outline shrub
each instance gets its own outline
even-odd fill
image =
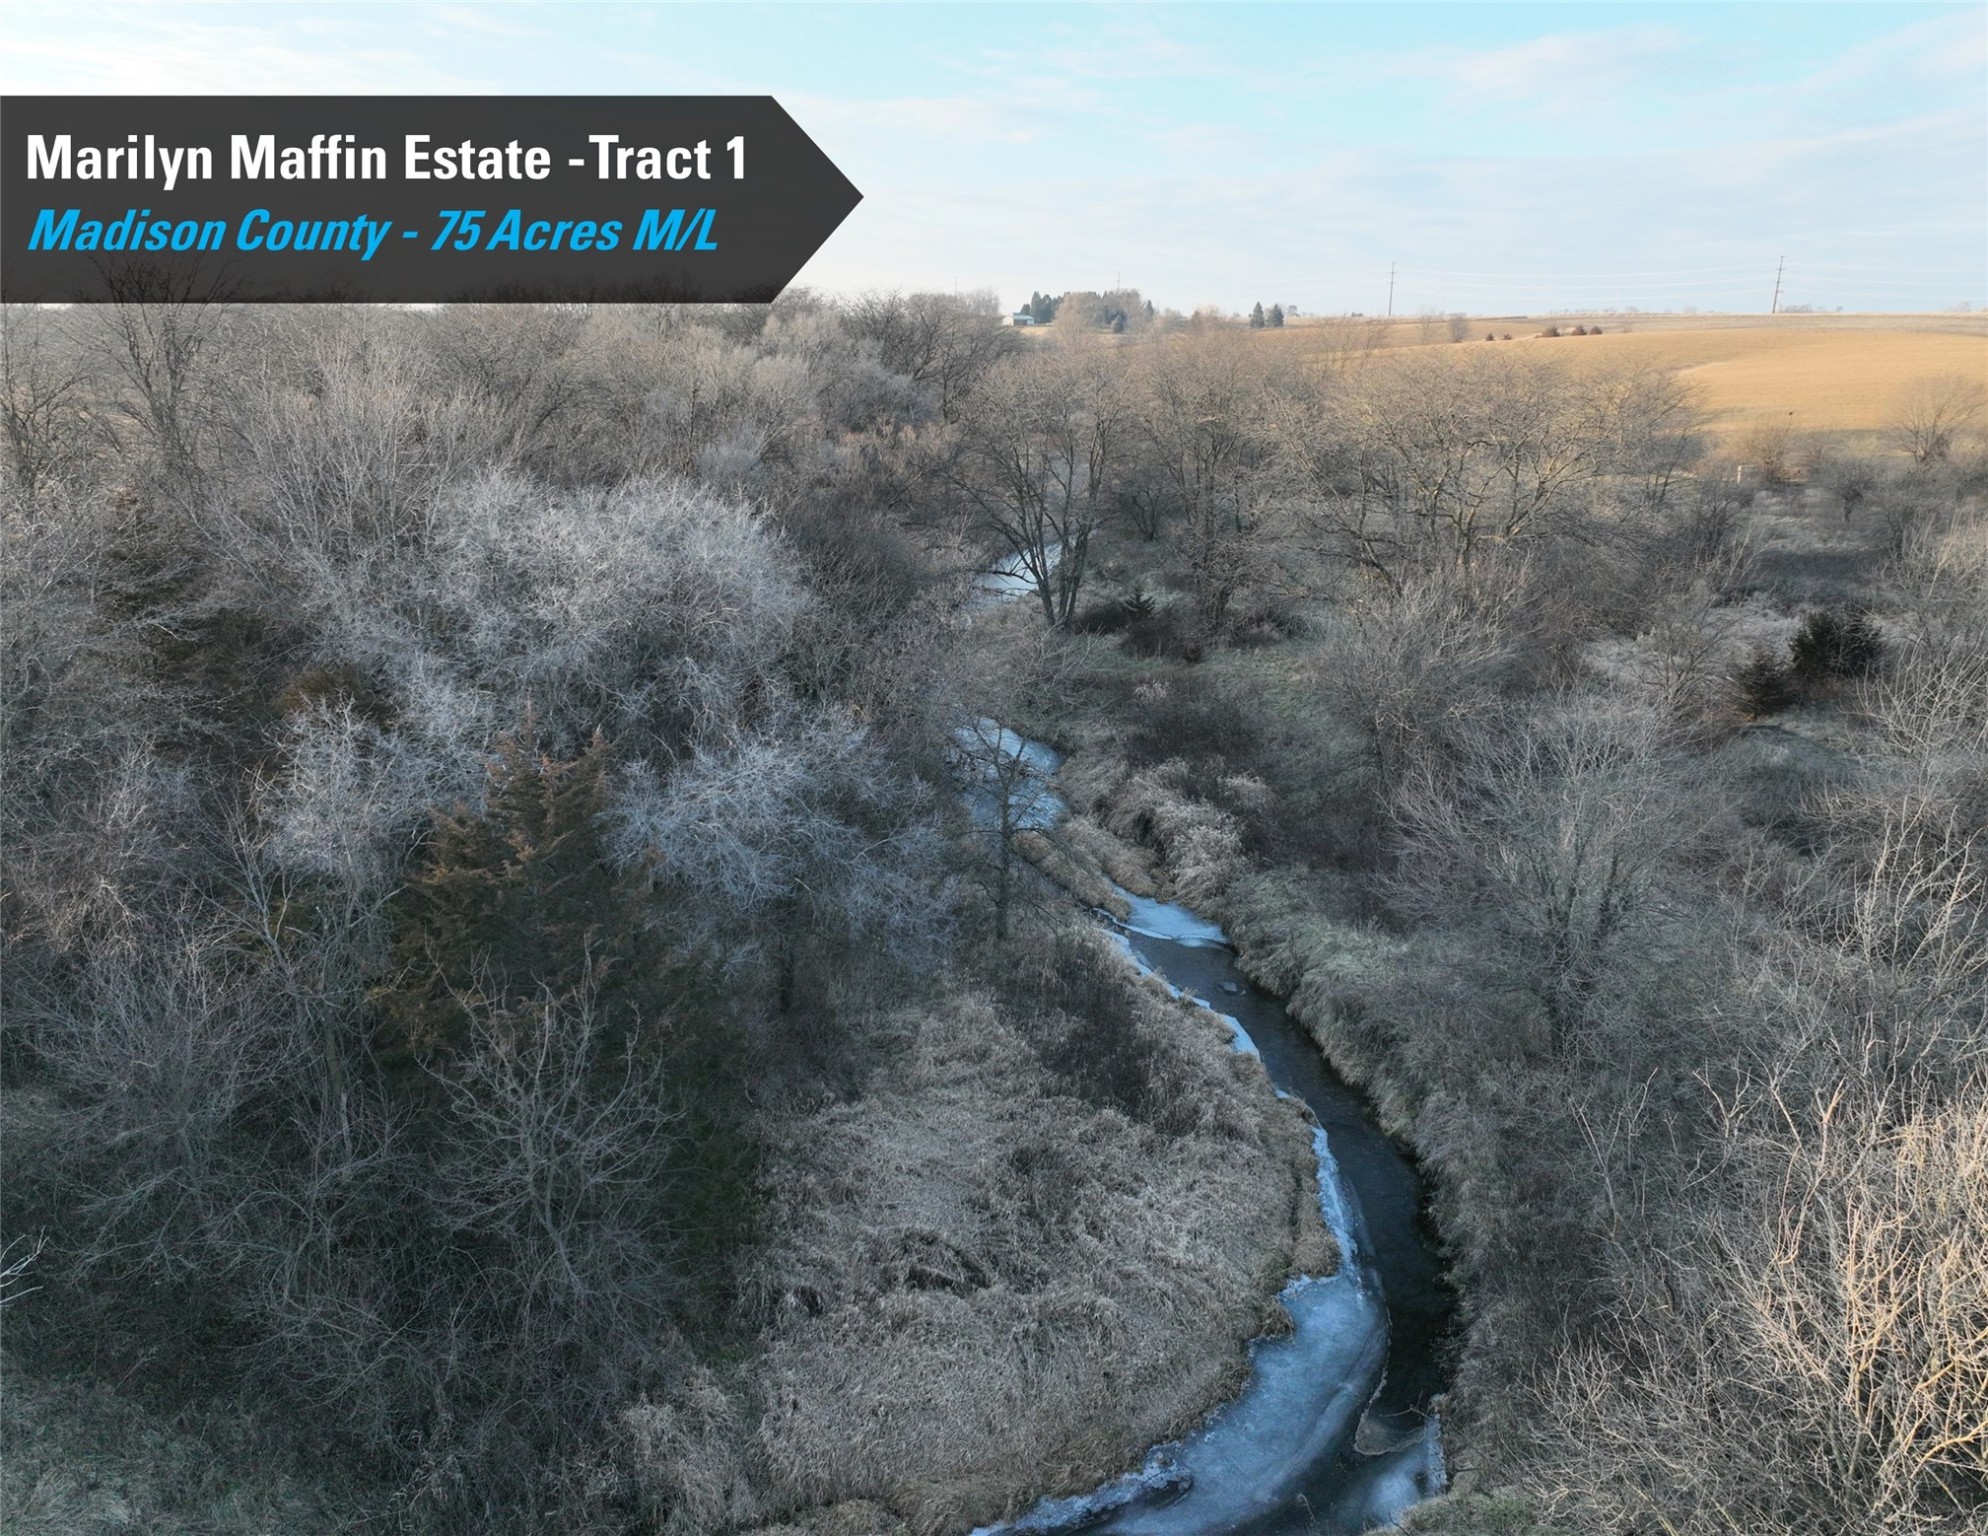
[[[1196,675],[1184,675],[1146,697],[1125,743],[1126,756],[1134,766],[1154,765],[1176,758],[1193,764],[1213,761],[1242,762],[1251,760],[1260,745],[1262,734],[1260,718],[1245,699]]]
[[[1194,617],[1187,605],[1177,605],[1134,618],[1126,626],[1121,643],[1125,650],[1140,656],[1188,660],[1200,660],[1202,644],[1197,637]]]
[[[1799,693],[1789,669],[1770,648],[1763,646],[1756,649],[1751,657],[1733,670],[1732,679],[1739,706],[1748,719],[1757,720],[1786,709],[1798,702]]]
[[[1759,423],[1747,432],[1739,447],[1740,458],[1748,465],[1757,469],[1765,484],[1776,486],[1790,484],[1798,477],[1799,453],[1792,429],[1784,421]]]
[[[1881,631],[1867,614],[1857,610],[1844,615],[1825,608],[1806,613],[1790,645],[1790,666],[1795,677],[1805,682],[1867,675],[1875,666],[1884,652]]]
[[[1921,465],[1947,460],[1988,406],[1988,388],[1978,379],[1959,374],[1943,374],[1916,379],[1901,392],[1886,432],[1891,443]]]
[[[1129,595],[1087,607],[1074,616],[1068,627],[1072,632],[1082,634],[1127,634],[1143,622],[1153,619],[1158,610],[1155,600],[1141,588],[1136,587]]]

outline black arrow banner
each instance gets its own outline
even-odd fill
[[[15,97],[0,100],[0,290],[6,302],[113,302],[197,295],[251,302],[770,302],[859,202],[861,195],[772,97]]]

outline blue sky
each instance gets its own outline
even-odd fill
[[[1988,306],[1988,6],[1899,4],[902,5],[309,4],[101,6],[6,3],[0,86],[9,92],[774,93],[867,196],[799,279],[824,289],[993,287],[1011,307],[1033,290],[1130,284],[1179,309],[1280,299],[1310,312],[1380,311],[1396,264],[1396,313],[1459,309],[1489,314],[1587,306],[1763,310],[1784,254],[1786,302],[1858,310]]]

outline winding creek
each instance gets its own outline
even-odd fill
[[[1120,891],[1129,916],[1099,913],[1137,965],[1226,1021],[1239,1049],[1259,1056],[1279,1093],[1300,1099],[1313,1112],[1321,1211],[1341,1250],[1341,1266],[1330,1276],[1296,1278],[1279,1296],[1296,1327],[1251,1344],[1251,1372],[1241,1392],[1185,1437],[1154,1448],[1140,1469],[1085,1495],[1043,1501],[1018,1519],[973,1536],[1034,1536],[1077,1531],[1139,1536],[1225,1536],[1230,1533],[1358,1532],[1396,1523],[1409,1506],[1445,1487],[1445,1470],[1434,1399],[1444,1386],[1438,1351],[1454,1307],[1422,1220],[1425,1192],[1412,1163],[1378,1125],[1365,1098],[1336,1074],[1280,1001],[1250,985],[1224,932],[1185,908]],[[1061,760],[1053,750],[982,720],[960,740],[994,750],[968,803],[984,826],[998,817],[997,780],[1010,796],[1010,826],[1051,826],[1066,810],[1050,785]]]

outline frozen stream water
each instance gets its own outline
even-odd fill
[[[1224,1533],[1357,1532],[1393,1524],[1410,1505],[1444,1487],[1445,1473],[1433,1398],[1444,1387],[1437,1352],[1454,1304],[1423,1226],[1423,1187],[1411,1163],[1377,1125],[1363,1096],[1337,1076],[1280,1002],[1249,984],[1223,931],[1187,909],[1121,892],[1131,911],[1124,922],[1102,913],[1136,964],[1225,1019],[1239,1048],[1258,1055],[1279,1092],[1303,1100],[1314,1116],[1321,1212],[1340,1245],[1342,1264],[1333,1276],[1296,1278],[1280,1296],[1296,1325],[1290,1334],[1254,1342],[1250,1376],[1240,1394],[1183,1439],[1154,1448],[1142,1468],[1087,1495],[1043,1501],[1018,1519],[974,1536],[1082,1531],[1140,1536],[1220,1536]],[[1030,822],[1040,826],[1063,810],[1045,782],[1061,761],[1050,749],[1000,730],[1000,751],[1024,755]]]

